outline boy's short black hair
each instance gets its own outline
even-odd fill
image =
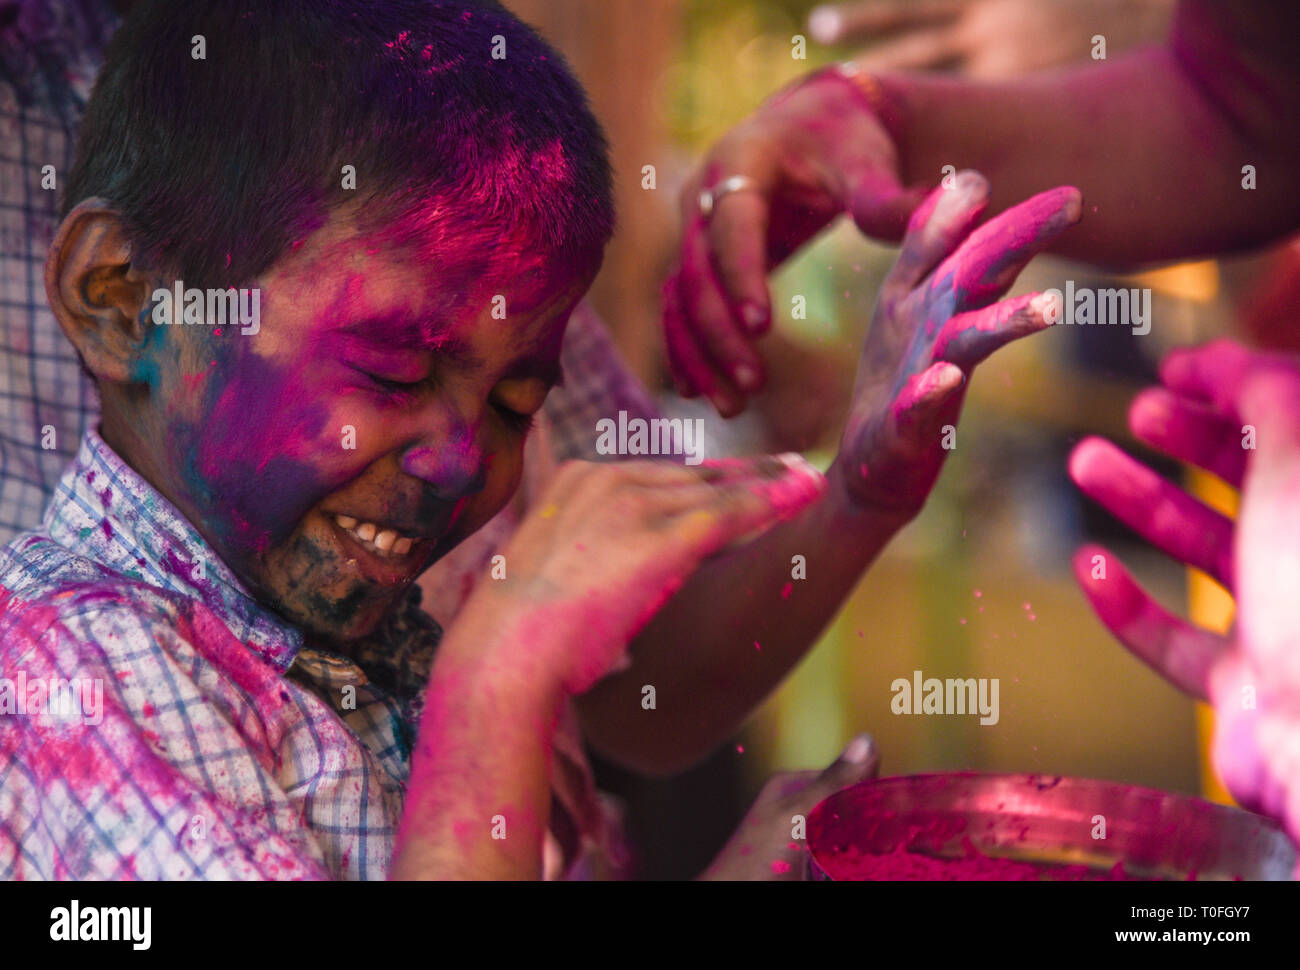
[[[598,259],[615,223],[607,142],[582,89],[558,53],[494,0],[140,0],[114,37],[84,116],[73,169],[65,183],[63,216],[86,197],[101,196],[119,209],[139,264],[199,287],[240,285],[268,269],[296,242],[323,224],[330,210],[349,201],[363,202],[364,226],[374,227],[436,202],[446,245],[486,244],[525,232],[529,248],[571,260]],[[355,191],[342,187],[344,165],[355,166]],[[195,58],[201,36],[206,57]]]

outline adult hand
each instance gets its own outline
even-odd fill
[[[722,415],[731,416],[743,410],[747,396],[763,388],[765,370],[752,342],[770,328],[772,313],[766,274],[843,212],[848,212],[866,236],[891,240],[899,238],[908,217],[927,190],[900,185],[897,154],[892,139],[860,91],[844,79],[827,74],[774,99],[715,144],[681,195],[683,234],[679,265],[665,284],[663,317],[668,358],[679,392],[688,397],[706,395]],[[735,175],[751,179],[751,187],[722,195],[708,218],[700,211],[700,193]]]
[[[1213,511],[1105,441],[1086,438],[1071,456],[1070,472],[1080,488],[1162,551],[1211,575],[1237,598],[1236,631],[1228,637],[1204,630],[1161,608],[1107,550],[1086,546],[1075,558],[1075,573],[1099,618],[1126,647],[1181,689],[1213,704],[1217,715],[1213,759],[1222,780],[1238,802],[1282,820],[1300,842],[1300,613],[1295,596],[1300,572],[1300,363],[1291,358],[1250,352],[1228,341],[1217,341],[1202,348],[1170,354],[1161,368],[1162,387],[1144,392],[1132,404],[1129,421],[1136,436],[1155,449],[1205,469],[1243,491],[1237,522]]]
[[[1089,58],[1093,36],[1104,34],[1111,55],[1139,43],[1160,41],[1167,31],[1174,0],[1016,0],[859,0],[817,6],[808,17],[810,37],[822,44],[872,45],[854,56],[866,70],[947,69],[980,78],[1008,78]]]

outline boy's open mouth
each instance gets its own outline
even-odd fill
[[[385,584],[401,582],[423,563],[429,546],[436,542],[436,538],[399,529],[387,524],[368,521],[338,513],[325,513],[333,525],[343,547],[350,558],[357,560],[370,580]]]
[[[399,559],[408,555],[421,537],[404,534],[398,530],[370,522],[360,521],[353,517],[335,514],[334,521],[342,530],[355,539],[367,549],[383,558]]]

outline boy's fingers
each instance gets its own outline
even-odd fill
[[[626,474],[629,483],[639,487],[656,490],[660,511],[668,507],[673,511],[690,507],[692,500],[698,505],[708,501],[712,494],[711,487],[759,478],[770,479],[790,474],[791,466],[782,455],[763,455],[709,460],[696,465],[687,465],[675,460],[642,460],[619,463],[618,468]]]
[[[1206,404],[1174,394],[1162,388],[1152,388],[1138,394],[1128,411],[1130,428],[1139,440],[1161,452],[1209,471],[1233,487],[1241,489],[1249,453],[1243,446],[1240,426]]]
[[[882,284],[882,294],[899,300],[913,289],[968,236],[989,203],[989,186],[987,180],[977,172],[966,170],[956,174],[952,188],[936,187],[913,213],[897,259]]]
[[[751,538],[819,498],[828,487],[824,476],[798,454],[775,456],[777,464],[754,459],[753,474],[726,481],[709,483],[698,489],[684,488],[662,498],[665,508],[671,501],[679,506],[673,525],[689,543],[699,545],[704,556],[726,545]]]
[[[950,403],[966,384],[966,375],[958,365],[941,360],[907,382],[895,401],[892,409],[894,434],[904,458],[930,452],[940,441],[942,424],[950,417]]]
[[[1069,458],[1069,473],[1080,489],[1148,541],[1177,560],[1206,572],[1229,591],[1233,590],[1233,546],[1234,522],[1193,498],[1126,454],[1108,441],[1093,437],[1079,443]]]
[[[949,319],[935,344],[934,356],[954,363],[968,371],[1006,344],[1025,336],[1048,328],[1059,318],[1060,306],[1052,294],[1033,293],[960,314]]]
[[[1005,293],[1025,265],[1082,216],[1082,196],[1076,188],[1065,186],[1043,192],[1001,213],[969,234],[961,246],[934,271],[931,286],[943,294],[951,292],[956,294],[955,312],[981,307]]]
[[[1201,700],[1208,700],[1210,673],[1216,660],[1230,647],[1227,639],[1192,625],[1165,610],[1136,583],[1117,558],[1100,546],[1085,546],[1076,553],[1073,563],[1076,578],[1100,620],[1127,649],[1181,690]]]

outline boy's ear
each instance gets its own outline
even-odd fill
[[[141,320],[153,288],[148,277],[134,266],[120,214],[103,199],[93,198],[81,202],[59,225],[44,265],[47,300],[67,338],[74,344],[90,372],[98,379],[118,383],[130,383],[146,337],[147,325]]]

